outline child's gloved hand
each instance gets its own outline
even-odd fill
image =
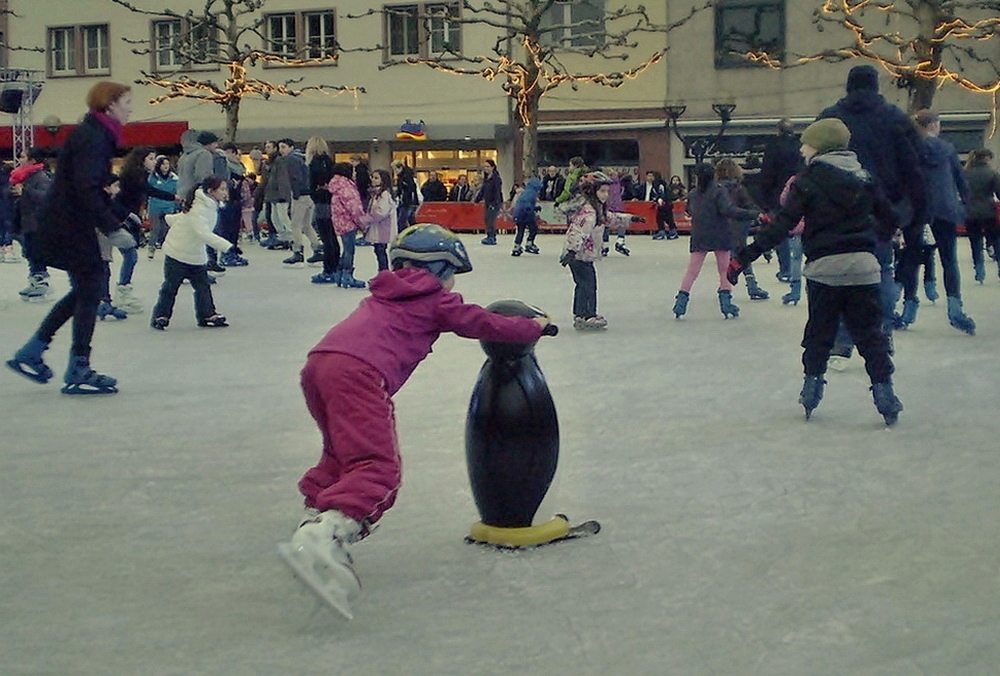
[[[733,257],[730,261],[728,266],[726,275],[729,282],[734,285],[738,283],[739,276],[743,271],[745,266],[740,261],[738,257]]]
[[[576,259],[575,251],[565,251],[559,260],[560,265],[564,267],[568,265],[572,261]]]

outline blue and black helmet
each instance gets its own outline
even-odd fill
[[[427,270],[443,281],[455,274],[467,273],[472,270],[471,262],[464,246],[458,236],[440,225],[427,223],[422,223],[408,227],[397,236],[390,247],[389,256],[393,269],[399,269],[407,263]]]

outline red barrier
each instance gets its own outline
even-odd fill
[[[418,222],[435,223],[455,232],[485,232],[484,207],[483,203],[453,202],[426,202],[419,206],[416,216]],[[624,203],[625,212],[643,217],[645,222],[630,224],[629,233],[647,233],[656,231],[656,208],[653,202],[628,201]],[[675,223],[680,232],[690,232],[690,217],[686,214],[684,202],[675,202],[673,206]],[[517,228],[509,217],[509,209],[504,208],[496,220],[497,231],[513,231]],[[539,228],[541,232],[556,233],[565,232],[565,222],[548,222],[539,217]]]

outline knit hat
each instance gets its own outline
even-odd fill
[[[836,149],[846,148],[850,141],[851,135],[849,129],[841,120],[834,118],[827,118],[815,122],[805,129],[801,137],[801,144],[810,146],[820,153]]]
[[[850,92],[858,90],[869,90],[875,92],[879,92],[878,76],[878,72],[872,65],[860,65],[852,68],[849,72],[846,85],[846,91]]]
[[[202,131],[198,133],[197,142],[202,145],[207,145],[219,141],[220,139],[216,134],[210,131]]]

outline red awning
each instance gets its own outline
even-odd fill
[[[125,125],[123,145],[127,147],[139,145],[145,145],[157,147],[179,145],[181,136],[188,128],[188,122],[138,122]],[[56,133],[51,132],[43,126],[35,125],[34,130],[35,146],[49,148],[61,146],[72,131],[76,125],[61,125]],[[11,126],[2,126],[0,130],[0,149],[11,149],[13,145],[13,134]]]

